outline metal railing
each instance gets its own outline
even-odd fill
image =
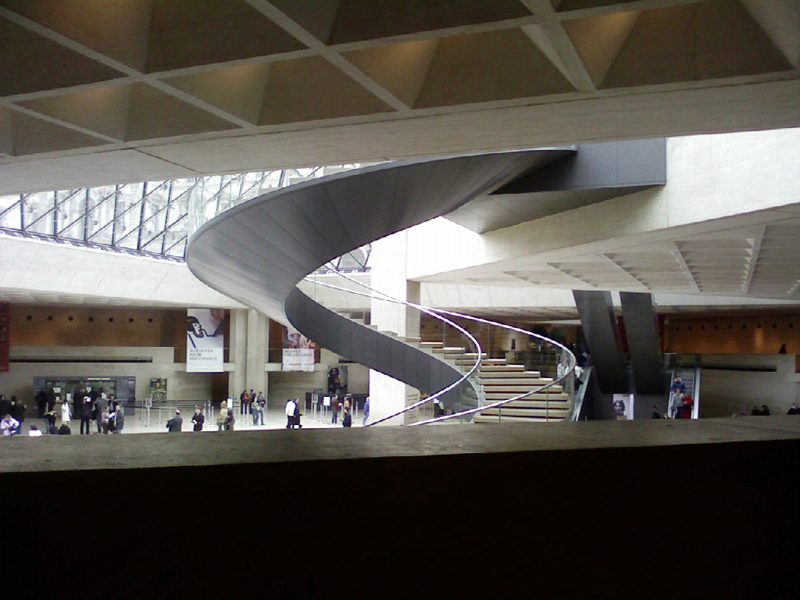
[[[522,400],[534,394],[545,392],[545,419],[549,421],[549,389],[561,384],[574,374],[574,370],[577,363],[575,356],[566,346],[545,336],[515,327],[460,313],[427,307],[395,298],[364,283],[331,269],[345,279],[369,291],[369,294],[339,287],[327,283],[314,281],[313,283],[348,293],[372,298],[376,294],[387,301],[407,306],[449,324],[468,337],[476,349],[477,359],[467,374],[455,383],[392,414],[367,425],[372,426],[401,415],[432,402],[470,377],[479,372],[483,350],[478,340],[464,328],[446,317],[454,317],[505,329],[528,336],[560,349],[562,357],[567,359],[567,368],[565,374],[549,383],[508,399],[488,404],[480,402],[477,407],[409,424],[408,426],[416,426],[442,422],[457,419],[462,420],[484,411],[496,408],[500,411],[501,407],[515,401]]]

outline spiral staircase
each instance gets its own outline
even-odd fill
[[[543,380],[537,373],[521,372],[516,367],[483,361],[481,347],[469,349],[475,355],[467,359],[428,348],[416,341],[387,335],[320,304],[297,286],[304,278],[333,259],[373,241],[450,212],[479,197],[484,197],[545,165],[570,154],[575,149],[547,149],[383,164],[305,182],[264,194],[223,213],[201,226],[190,239],[186,257],[190,270],[210,287],[280,322],[287,322],[312,340],[338,354],[405,383],[430,396],[419,405],[439,397],[448,412],[444,418],[420,420],[415,425],[455,418],[485,420],[547,419],[555,402],[563,402],[558,382]],[[454,314],[403,303],[443,319]],[[415,404],[392,416],[417,408]]]

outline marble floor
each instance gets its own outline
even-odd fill
[[[137,409],[134,415],[126,415],[123,434],[166,433],[166,423],[174,414],[174,410],[160,409],[150,409],[149,420],[145,409]],[[283,406],[271,406],[264,413],[264,424],[254,425],[252,414],[240,414],[240,409],[236,407],[234,431],[252,431],[285,429],[287,420]],[[340,413],[338,424],[331,423],[331,413],[323,414],[310,411],[302,413],[301,422],[303,429],[319,429],[342,428]],[[183,432],[192,432],[191,418],[194,412],[191,408],[181,409],[183,421]],[[212,415],[206,414],[204,431],[217,431],[216,421],[217,411]],[[41,430],[45,426],[40,418],[28,419],[24,422],[24,436],[28,435],[31,425],[35,425]],[[73,419],[69,424],[73,434],[80,434],[80,421]],[[362,427],[363,414],[358,413],[353,416],[353,427]],[[92,434],[97,434],[96,422],[92,421],[91,426]],[[60,418],[55,425],[61,426]]]

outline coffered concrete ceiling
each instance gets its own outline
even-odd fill
[[[419,278],[428,287],[426,300],[436,306],[500,317],[524,316],[536,320],[561,320],[576,317],[570,289],[611,290],[653,293],[661,312],[750,309],[766,307],[792,309],[800,305],[800,211],[773,210],[751,217],[732,218],[726,223],[712,224],[718,229],[704,233],[692,233],[697,227],[667,235],[653,233],[646,236],[606,241],[589,250],[569,248],[546,255],[534,256]],[[735,226],[741,221],[753,221],[750,225]]]
[[[794,0],[311,0],[114,0],[0,0],[0,194],[189,175],[535,147],[590,141],[800,126],[800,4]]]

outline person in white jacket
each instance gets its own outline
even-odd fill
[[[285,409],[285,413],[287,417],[287,422],[286,429],[292,429],[294,424],[294,417],[297,407],[293,399],[289,399],[286,404]]]
[[[61,405],[61,414],[62,424],[68,424],[71,419],[71,412],[70,407],[68,401],[64,399]]]
[[[19,427],[19,422],[15,419],[8,413],[0,422],[0,429],[2,432],[3,437],[9,437],[13,435],[15,430]]]

